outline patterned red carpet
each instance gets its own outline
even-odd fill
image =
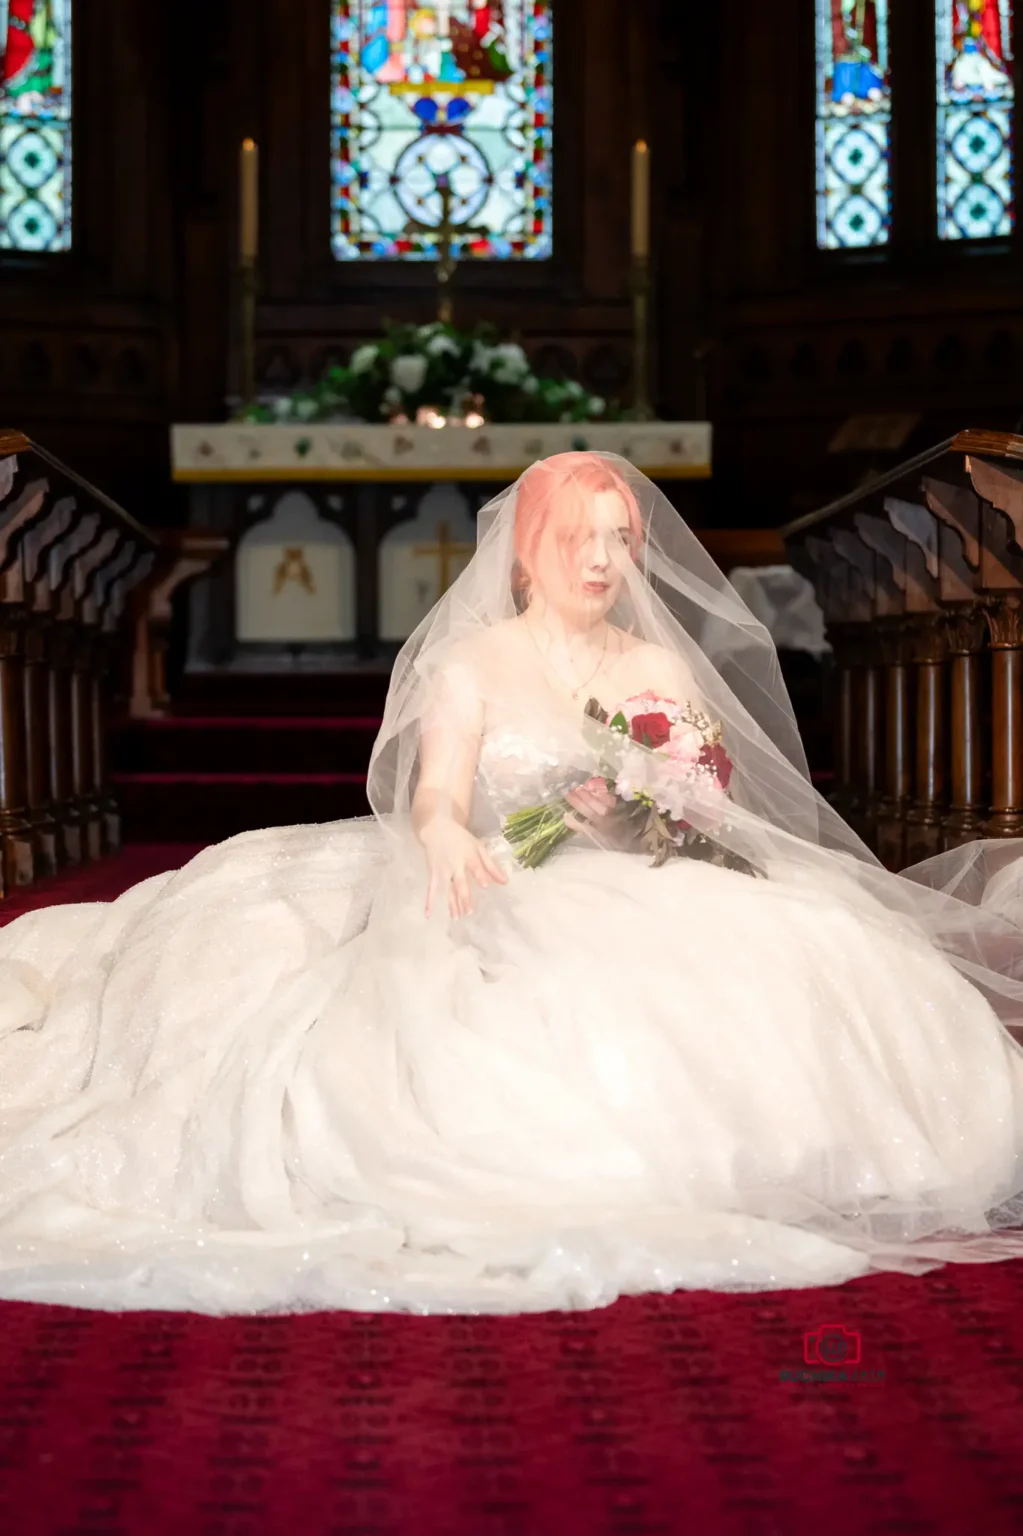
[[[0,1304],[0,1532],[23,1536],[301,1533],[305,1536],[719,1536],[852,1536],[852,1532],[1016,1534],[1023,1529],[1023,1262],[946,1268],[917,1280],[877,1277],[834,1289],[732,1297],[703,1293],[628,1298],[597,1312],[501,1318],[320,1314],[294,1318],[216,1319],[174,1314],[105,1314],[28,1305]],[[31,900],[99,899],[188,856],[191,848],[166,846],[128,849],[119,859],[31,894]],[[838,1327],[856,1367],[809,1364],[822,1328]]]

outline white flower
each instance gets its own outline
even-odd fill
[[[388,406],[396,406],[401,404],[403,399],[401,390],[392,385],[384,391],[383,397],[383,403]]]
[[[436,336],[442,331],[442,322],[436,321],[418,326],[415,333],[417,341],[426,342],[431,338]]]
[[[350,360],[350,370],[357,375],[369,371],[378,357],[379,349],[376,344],[367,344],[357,348],[353,353]]]
[[[291,415],[292,405],[290,398],[286,397],[279,397],[272,402],[272,410],[275,416],[284,419]]]
[[[539,383],[536,377],[531,372],[523,381],[521,387],[523,392],[529,395],[535,394],[539,387]]]
[[[515,343],[506,343],[493,348],[490,371],[495,382],[510,385],[518,384],[531,372],[528,360],[521,346]]]
[[[657,785],[652,794],[658,811],[674,820],[686,819],[687,797],[687,785],[683,782],[664,780]]]
[[[390,371],[392,384],[406,394],[415,394],[420,390],[425,380],[427,369],[427,359],[417,354],[401,354],[393,360]]]
[[[495,349],[481,342],[477,341],[474,345],[469,367],[474,372],[488,373]]]
[[[656,778],[656,763],[651,754],[635,744],[630,744],[622,754],[618,767],[616,778],[616,789],[625,799],[633,799],[640,794],[649,794]]]
[[[443,333],[431,336],[425,343],[425,350],[428,356],[435,358],[446,355],[458,355],[460,348],[454,338]]]
[[[577,380],[567,380],[564,385],[565,391],[570,398],[575,399],[581,399],[585,393],[582,385]]]
[[[308,421],[317,414],[318,407],[316,401],[310,398],[306,398],[298,401],[295,408],[297,417],[303,421]]]
[[[602,415],[606,407],[606,401],[601,397],[595,395],[590,397],[588,404],[588,409],[591,415]]]

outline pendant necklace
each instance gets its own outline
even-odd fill
[[[604,643],[596,668],[586,679],[571,690],[571,696],[574,700],[578,700],[579,693],[590,683],[600,670],[605,659],[610,631],[610,625],[606,623]],[[554,675],[558,677],[560,681],[564,681],[556,671],[540,647],[528,619],[524,619],[525,625],[529,631],[535,646],[543,661]]]

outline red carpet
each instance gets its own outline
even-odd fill
[[[0,927],[27,910],[55,903],[109,900],[149,876],[179,867],[201,849],[202,843],[168,842],[143,845],[128,844],[119,854],[95,863],[84,864],[27,888],[17,888],[5,899],[0,900]]]
[[[852,1536],[852,1532],[1017,1534],[1023,1527],[1023,1263],[946,1268],[917,1280],[878,1276],[829,1290],[732,1297],[703,1293],[628,1298],[597,1312],[501,1318],[429,1318],[341,1313],[269,1319],[212,1319],[175,1314],[104,1314],[0,1303],[0,1531],[16,1536],[298,1533],[309,1536],[734,1536]],[[183,859],[192,849],[130,848],[117,860],[53,884],[44,899],[96,899]],[[860,1334],[864,1380],[790,1380],[804,1365],[804,1335],[830,1323]]]

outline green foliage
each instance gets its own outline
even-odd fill
[[[333,365],[312,389],[297,391],[274,402],[272,406],[257,403],[243,411],[242,419],[250,422],[311,423],[328,421],[342,413],[369,422],[384,422],[403,416],[411,422],[422,407],[434,407],[447,417],[461,418],[474,409],[492,422],[571,423],[617,418],[619,411],[575,381],[536,376],[520,344],[501,339],[495,327],[483,324],[468,332],[440,322],[418,326],[389,322],[380,341],[358,346],[345,366]]]

